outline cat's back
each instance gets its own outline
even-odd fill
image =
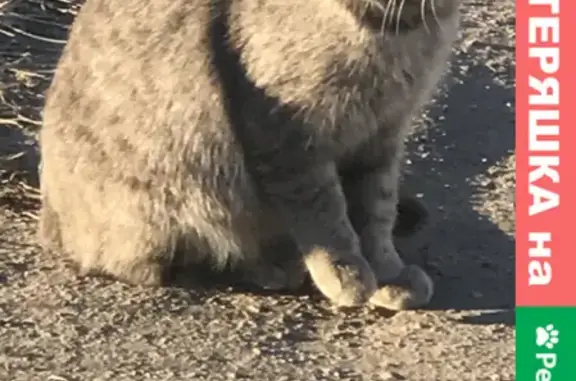
[[[210,1],[162,0],[139,1],[135,0],[88,0],[80,11],[73,24],[51,87],[48,92],[49,105],[63,103],[62,99],[56,100],[56,92],[73,92],[83,88],[82,99],[98,99],[109,104],[124,99],[131,99],[133,107],[150,100],[161,101],[163,91],[179,92],[194,90],[186,87],[204,80],[199,78],[190,79],[186,74],[197,75],[209,69],[208,34],[210,15]],[[104,94],[91,94],[85,86],[107,90]]]
[[[195,127],[213,129],[224,116],[220,104],[218,87],[211,74],[209,49],[210,1],[164,0],[87,0],[74,22],[52,83],[47,93],[41,137],[46,150],[56,149],[61,145],[68,145],[66,157],[86,156],[103,161],[107,157],[141,158],[143,165],[168,152],[185,155],[193,141],[185,142]],[[211,136],[218,138],[217,130]]]

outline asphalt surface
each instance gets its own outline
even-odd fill
[[[69,23],[77,3],[69,1],[21,0],[11,12],[0,0],[0,205],[0,380],[20,381],[157,380],[253,380],[264,381],[313,380],[514,381],[514,67],[514,2],[510,0],[465,1],[462,37],[445,84],[428,111],[416,123],[410,143],[409,171],[405,183],[429,205],[432,221],[422,234],[399,245],[410,261],[423,261],[438,285],[435,298],[428,309],[394,314],[368,309],[337,311],[311,289],[297,295],[264,295],[234,288],[210,285],[195,290],[138,288],[99,278],[80,278],[60,260],[40,253],[34,241],[36,198],[35,139],[44,92],[66,31],[55,23]]]

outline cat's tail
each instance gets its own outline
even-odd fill
[[[397,214],[393,233],[395,237],[410,237],[421,231],[427,224],[429,219],[429,213],[427,207],[420,199],[410,196],[403,196],[398,200],[397,207]]]

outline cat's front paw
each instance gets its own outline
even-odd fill
[[[434,284],[432,280],[423,269],[415,265],[409,265],[403,268],[399,276],[392,282],[379,288],[372,296],[368,302],[373,305],[395,311],[419,308],[426,306],[430,301],[434,292]]]
[[[314,283],[319,290],[334,304],[341,307],[347,307],[363,305],[377,288],[377,282],[375,276],[366,260],[360,256],[351,256],[337,259],[325,250],[317,249],[307,255],[305,260],[307,268]]]

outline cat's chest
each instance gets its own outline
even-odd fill
[[[359,41],[348,51],[335,56],[338,61],[333,65],[339,68],[331,72],[337,74],[335,80],[338,96],[333,98],[340,103],[340,121],[356,126],[356,133],[362,131],[370,135],[383,128],[392,129],[402,128],[414,111],[422,106],[429,98],[433,89],[443,73],[446,61],[449,56],[451,37],[438,30],[434,33],[424,30],[417,29],[408,33],[396,36],[369,36]]]
[[[364,139],[369,136],[384,128],[391,130],[400,128],[419,105],[427,86],[428,74],[423,66],[424,57],[408,49],[396,48],[392,50],[390,44],[384,44],[378,49],[366,49],[364,56],[349,57],[338,63],[339,69],[333,70],[332,85],[326,89],[327,96],[333,103],[330,108],[336,110],[335,115],[336,127],[341,129],[343,135],[342,139],[350,140],[353,134],[359,139]]]

